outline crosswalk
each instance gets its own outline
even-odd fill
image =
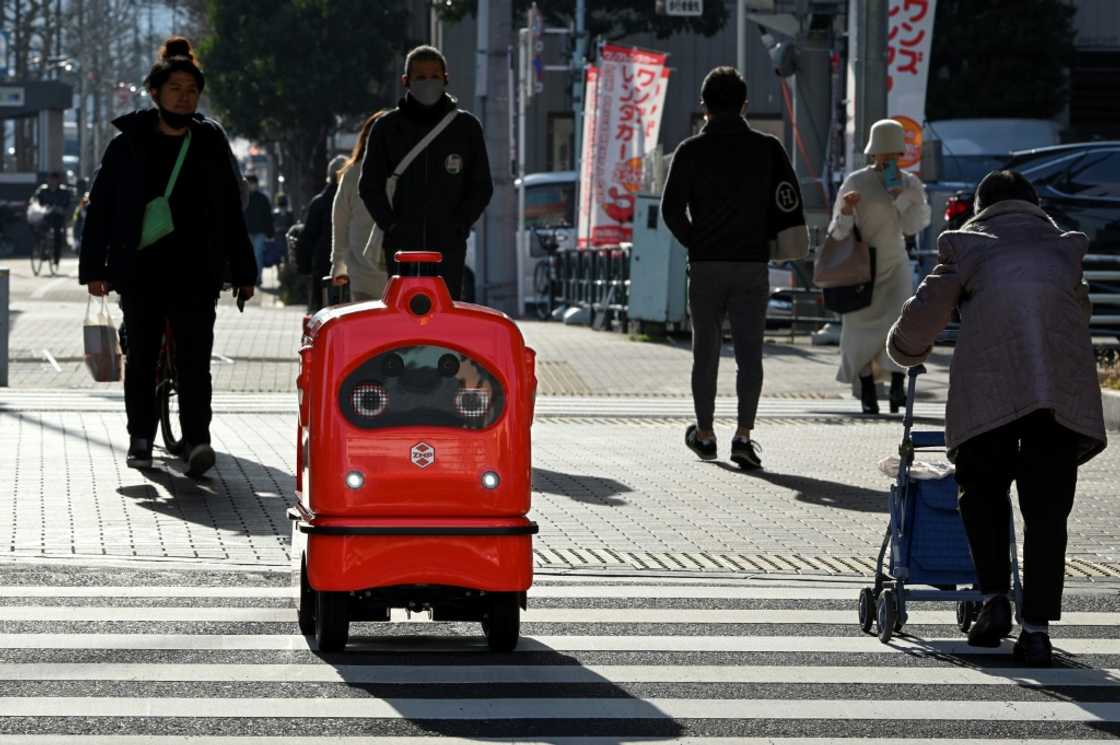
[[[1069,591],[1063,622],[1053,630],[1058,664],[1043,670],[1015,664],[1009,648],[982,650],[966,646],[949,604],[914,604],[905,633],[886,645],[858,630],[855,608],[858,586],[848,581],[804,579],[797,581],[549,575],[538,577],[522,622],[522,641],[513,654],[490,653],[475,624],[437,623],[396,612],[388,624],[355,624],[346,654],[320,654],[297,629],[290,588],[281,579],[230,576],[217,585],[0,584],[0,745],[65,742],[92,745],[128,743],[246,745],[334,742],[460,743],[465,742],[572,743],[673,742],[691,745],[934,742],[1088,742],[1120,736],[1120,592]]]

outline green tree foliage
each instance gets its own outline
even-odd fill
[[[652,33],[659,39],[664,39],[677,32],[696,33],[709,37],[717,33],[728,20],[727,4],[721,0],[706,0],[702,16],[696,18],[659,16],[654,13],[654,0],[588,0],[588,29],[592,38],[601,36],[612,41],[631,34]],[[571,25],[575,15],[575,0],[535,0],[545,13],[546,23],[558,25]],[[458,20],[477,11],[477,0],[435,0],[435,5],[445,20]],[[534,0],[512,0],[517,26],[523,26],[526,13]]]
[[[1073,6],[1060,0],[938,0],[933,39],[927,102],[927,119],[1006,117],[1050,118],[1060,113],[1067,103],[1069,92],[1067,76],[1074,54]]]
[[[407,49],[407,3],[403,0],[269,0],[210,0],[207,7],[210,35],[204,42],[200,55],[208,77],[207,92],[225,124],[236,133],[257,141],[278,143],[291,194],[301,206],[321,187],[325,179],[327,138],[336,130],[341,120],[357,118],[392,103],[396,91],[397,61]]]

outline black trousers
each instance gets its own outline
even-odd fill
[[[151,291],[127,291],[121,296],[128,343],[125,377],[125,396],[129,435],[153,440],[158,423],[155,393],[156,374],[166,323],[170,323],[173,339],[182,437],[192,446],[210,442],[211,403],[212,389],[210,362],[214,339],[215,301],[213,297],[183,297]]]
[[[769,294],[769,274],[767,264],[759,262],[694,262],[689,265],[688,296],[692,327],[693,364],[691,382],[698,429],[711,431],[713,424],[719,365],[723,342],[723,322],[726,317],[730,321],[737,371],[738,427],[753,430],[763,383],[762,354]]]
[[[1010,535],[1011,507],[1007,497],[1012,481],[1016,483],[1024,523],[1023,576],[1023,620],[1037,623],[1060,619],[1067,539],[1067,519],[1073,504],[1077,478],[1076,435],[1057,423],[1050,411],[1038,411],[997,429],[968,440],[959,447],[956,460],[958,484],[961,490],[959,503],[982,593],[1007,593],[1010,587]]]

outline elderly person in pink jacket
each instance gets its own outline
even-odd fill
[[[945,231],[938,240],[939,263],[904,307],[888,338],[888,354],[902,367],[922,363],[956,307],[961,311],[961,331],[951,366],[945,437],[961,491],[959,503],[985,604],[969,635],[970,645],[998,647],[1011,628],[1009,547],[1010,485],[1016,482],[1024,523],[1023,627],[1014,648],[1015,656],[1033,666],[1051,664],[1048,621],[1060,619],[1067,535],[1066,522],[1074,500],[1078,467],[1104,449],[1106,443],[1101,398],[1088,324],[1089,304],[1081,266],[1088,239],[1081,232],[1063,232],[1039,206],[1034,186],[1018,172],[1002,171],[989,174],[977,188],[974,218],[958,231]]]

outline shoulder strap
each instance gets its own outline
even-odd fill
[[[164,197],[168,199],[171,195],[178,177],[187,153],[191,139],[191,133],[189,128],[181,146],[178,157],[171,174],[165,192]]]
[[[458,108],[447,114],[444,118],[417,143],[401,161],[394,170],[393,175],[399,178],[419,154],[425,150],[438,135],[447,128],[458,114]]]

